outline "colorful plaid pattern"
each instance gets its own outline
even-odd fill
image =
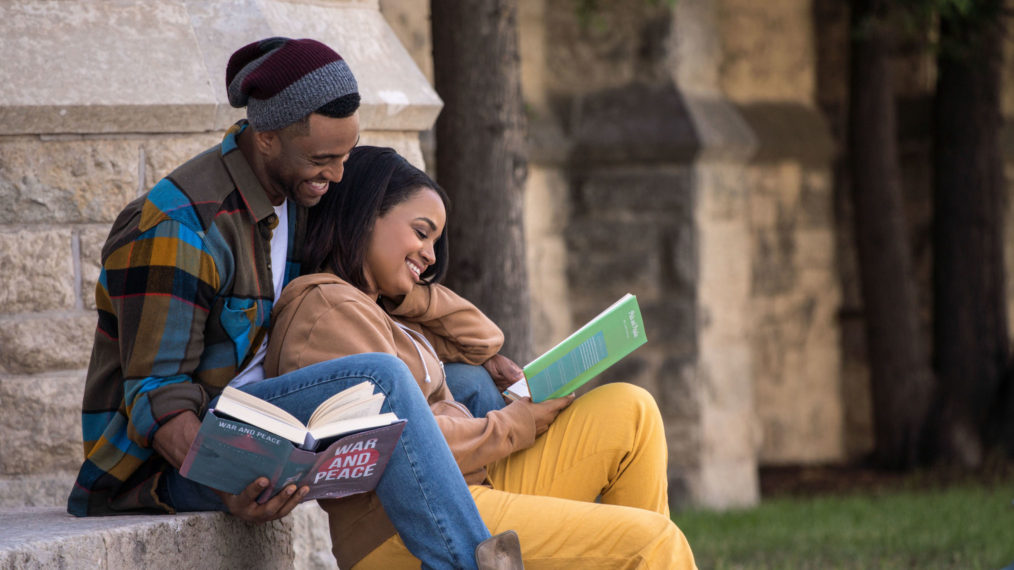
[[[68,512],[81,516],[144,510],[162,512],[173,510],[159,500],[155,491],[159,474],[168,466],[151,448],[155,430],[186,409],[202,416],[210,399],[217,395],[253,355],[266,333],[274,295],[270,267],[270,236],[278,220],[265,192],[236,145],[236,137],[247,125],[242,121],[230,129],[221,144],[188,161],[123,210],[113,226],[102,252],[102,269],[96,289],[98,320],[83,402],[83,432],[85,459],[68,501]],[[285,283],[297,276],[300,268],[291,245],[301,242],[306,210],[290,202],[289,238]]]

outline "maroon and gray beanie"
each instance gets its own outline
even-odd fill
[[[304,118],[328,103],[343,96],[358,93],[357,82],[344,59],[328,46],[315,40],[274,37],[252,43],[237,50],[230,58],[226,72],[227,91],[230,104],[238,108],[246,106],[248,122],[258,131],[268,131],[280,129]]]

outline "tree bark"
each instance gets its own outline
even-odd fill
[[[849,163],[861,294],[863,301],[873,405],[875,444],[874,459],[879,465],[890,468],[909,468],[919,463],[925,421],[932,395],[933,383],[928,354],[919,325],[915,287],[904,215],[893,96],[887,66],[889,29],[885,20],[886,3],[880,0],[857,0],[852,2],[849,125]]]
[[[1000,1],[980,2],[974,15],[942,17],[934,118],[934,361],[940,388],[936,409],[934,447],[936,459],[970,468],[982,464],[986,432],[999,433],[999,423],[1010,419],[1009,399],[1002,398],[1009,355],[1004,282],[1003,235],[1003,165],[998,134],[1002,121],[1000,97],[1001,44]]]
[[[531,355],[530,308],[523,224],[523,189],[527,171],[520,78],[516,0],[432,0],[431,5],[435,86],[445,105],[436,125],[436,168],[438,180],[451,197],[452,204],[448,219],[451,254],[447,283],[462,296],[470,300],[501,326],[507,338],[503,353],[524,365]]]

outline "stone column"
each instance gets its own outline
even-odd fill
[[[753,505],[758,499],[757,458],[758,429],[754,407],[754,381],[750,343],[750,239],[747,222],[747,189],[744,168],[755,148],[753,133],[717,85],[721,45],[716,41],[713,6],[707,1],[682,0],[674,7],[602,3],[585,24],[565,8],[550,8],[547,64],[549,100],[572,143],[566,162],[570,188],[569,220],[566,226],[568,292],[565,298],[579,324],[628,291],[639,296],[649,343],[600,377],[599,382],[625,380],[644,386],[657,397],[666,425],[669,447],[670,499],[674,506],[694,505],[718,508]]]

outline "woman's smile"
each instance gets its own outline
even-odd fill
[[[368,285],[368,294],[395,298],[406,295],[421,280],[421,276],[436,260],[434,249],[435,244],[442,234],[446,220],[446,213],[442,199],[433,189],[420,187],[407,198],[376,219],[370,235],[363,269]]]

